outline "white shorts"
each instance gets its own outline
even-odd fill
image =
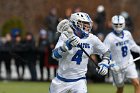
[[[56,78],[53,79],[50,86],[50,90],[49,93],[87,93],[87,85],[86,87],[87,84],[86,79],[82,79],[75,82],[64,82],[60,80],[56,77]]]
[[[138,75],[135,64],[131,64],[133,65],[130,65],[126,68],[124,69],[120,69],[122,70],[118,73],[116,73],[112,72],[113,79],[113,83],[118,87],[120,87],[124,86],[124,82],[126,78],[129,79],[138,78]]]

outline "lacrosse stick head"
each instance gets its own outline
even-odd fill
[[[70,23],[69,20],[65,19],[61,21],[60,21],[58,25],[57,26],[57,32],[61,33],[65,31],[67,31],[69,33],[73,33],[73,31],[70,27]]]

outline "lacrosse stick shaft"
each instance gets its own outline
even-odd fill
[[[140,57],[138,57],[134,59],[133,62],[138,61],[136,60],[140,60]]]
[[[81,48],[81,49],[89,58],[95,65],[98,69],[100,68],[97,64],[96,62],[95,64],[95,62],[91,57],[83,48],[81,45],[79,45],[77,46]]]
[[[129,63],[124,66],[121,67],[124,68],[125,68],[130,65],[134,62],[140,60],[140,57],[138,57],[134,59],[130,62],[127,62]]]

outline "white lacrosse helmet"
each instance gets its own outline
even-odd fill
[[[112,17],[112,26],[114,30],[118,33],[121,33],[125,27],[125,18],[123,16],[119,15],[116,15]]]
[[[78,12],[71,14],[70,21],[70,25],[74,31],[74,32],[78,37],[82,38],[87,37],[92,28],[92,24],[93,22],[88,14],[83,12]]]

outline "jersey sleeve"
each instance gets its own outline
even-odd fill
[[[95,40],[93,41],[95,42],[94,47],[95,47],[94,52],[95,53],[99,55],[102,55],[108,51],[108,47],[106,47],[104,43],[97,37],[94,37]]]
[[[107,47],[110,49],[111,45],[110,47],[111,42],[109,36],[110,35],[106,36],[106,37],[103,42],[106,46]]]
[[[62,35],[60,36],[58,41],[55,47],[52,52],[52,57],[57,60],[61,58],[68,53],[62,49],[62,47],[66,41],[67,39],[65,35],[64,34],[60,34]]]
[[[130,42],[130,47],[131,51],[135,52],[140,54],[140,46],[137,45],[132,36],[130,32],[129,34]]]
[[[66,43],[67,37],[63,34],[61,34],[55,47],[55,49],[63,45],[64,43],[65,41]]]

